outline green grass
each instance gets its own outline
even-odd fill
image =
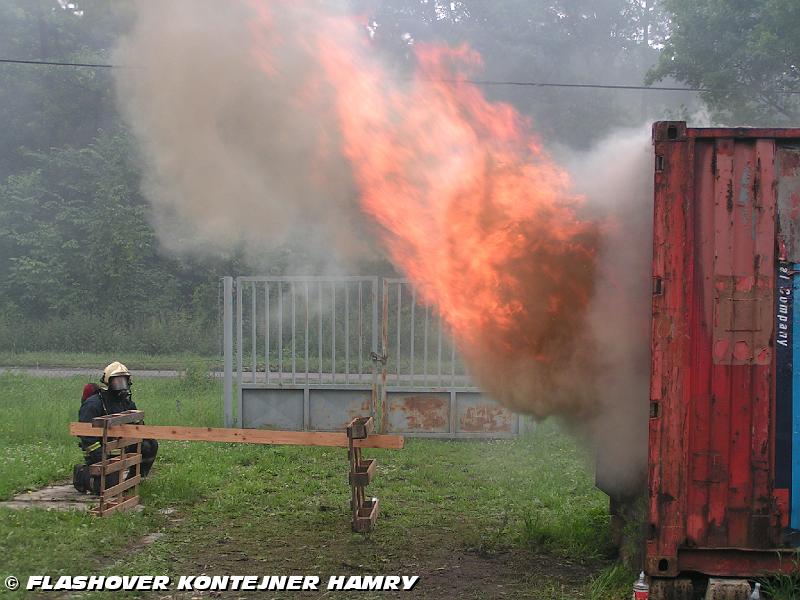
[[[800,550],[798,550],[792,560],[791,573],[779,574],[760,579],[762,586],[762,590],[770,600],[800,600]]]
[[[77,419],[81,389],[87,378],[38,378],[14,375],[0,376],[0,495],[0,499],[8,498],[13,492],[36,488],[50,481],[71,476],[71,466],[82,458],[75,438],[70,436],[66,424]],[[223,418],[218,385],[195,376],[182,379],[157,380],[153,379],[137,379],[134,384],[134,399],[140,409],[145,411],[146,421],[150,424],[181,424],[197,426],[220,426]]]
[[[452,597],[453,585],[470,585],[457,593],[464,598],[494,597],[499,584],[509,597],[610,600],[619,589],[630,589],[631,575],[609,567],[607,498],[594,488],[585,453],[553,423],[545,423],[533,433],[511,441],[453,441],[409,439],[403,451],[365,450],[365,456],[378,458],[379,472],[368,492],[382,499],[377,531],[367,536],[350,533],[346,451],[338,448],[279,447],[163,441],[153,474],[140,488],[145,511],[99,520],[84,514],[0,509],[0,575],[10,572],[21,578],[33,573],[62,574],[101,572],[118,574],[281,573],[295,574],[384,573],[420,574],[428,597]],[[81,459],[75,440],[67,434],[67,423],[76,418],[82,377],[60,379],[7,375],[0,377],[0,499],[70,475],[72,465]],[[220,384],[196,375],[180,380],[136,380],[133,396],[150,424],[218,426],[222,420]],[[166,534],[157,543],[135,552],[125,550],[141,536],[155,530]],[[177,511],[172,516],[160,512],[168,507]],[[453,579],[436,578],[452,571]],[[474,582],[469,577],[486,572]]]
[[[104,366],[113,360],[121,360],[129,369],[151,369],[182,370],[193,365],[200,365],[216,369],[222,369],[222,359],[218,357],[209,357],[188,353],[157,355],[134,353],[117,354],[111,353],[80,353],[39,351],[18,353],[5,351],[0,353],[0,366],[14,367],[29,366],[77,368],[86,368],[97,369],[98,377]]]
[[[626,598],[631,592],[633,582],[637,579],[637,574],[633,571],[621,564],[617,563],[606,568],[597,576],[593,578],[588,588],[588,598],[591,600],[616,600]]]

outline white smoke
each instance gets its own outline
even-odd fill
[[[138,17],[133,29],[116,50],[116,61],[143,67],[117,70],[120,103],[140,142],[146,169],[145,191],[153,207],[156,228],[165,247],[173,251],[201,253],[245,244],[255,255],[285,243],[301,244],[334,268],[368,252],[370,225],[361,213],[349,163],[344,159],[329,90],[308,86],[309,81],[324,81],[319,62],[303,39],[308,25],[302,4],[276,9],[281,22],[279,39],[264,39],[275,62],[265,67],[277,75],[268,78],[252,46],[260,41],[250,28],[254,7],[238,2],[221,4],[207,0],[173,0],[137,3]],[[536,413],[568,412],[576,428],[587,434],[598,451],[608,487],[620,490],[633,488],[639,482],[647,459],[649,271],[651,253],[652,167],[648,130],[617,133],[583,154],[562,153],[577,192],[582,194],[605,227],[584,338],[591,345],[592,374],[569,370],[553,380],[564,383],[562,396],[581,388],[575,398],[536,397],[538,379],[523,368],[516,381],[491,381],[488,389],[513,389],[514,405],[537,406]],[[585,386],[573,384],[580,377],[590,377]]]
[[[139,141],[146,169],[145,192],[152,206],[156,228],[163,245],[171,251],[201,253],[244,246],[255,255],[284,244],[296,244],[333,265],[365,254],[370,244],[358,206],[349,166],[339,151],[337,129],[325,91],[306,89],[308,80],[321,67],[302,42],[303,10],[286,10],[287,36],[299,36],[275,51],[278,81],[266,77],[254,49],[257,38],[250,28],[254,9],[242,2],[223,3],[201,0],[171,0],[137,3],[137,18],[131,32],[122,40],[115,52],[115,62],[137,66],[115,71],[120,104]]]
[[[598,476],[603,489],[620,493],[635,492],[644,479],[647,460],[650,355],[649,344],[653,206],[653,155],[649,127],[616,132],[586,152],[571,156],[568,165],[576,190],[585,195],[589,203],[609,219],[601,248],[596,277],[595,295],[589,309],[588,323],[597,353],[597,371],[594,385],[602,408],[593,419],[581,426],[586,429],[598,456]]]

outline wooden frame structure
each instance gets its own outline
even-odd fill
[[[355,441],[367,439],[369,435],[374,429],[374,417],[357,417],[347,426],[348,448],[348,454],[350,467],[349,480],[351,490],[352,530],[356,532],[369,532],[373,530],[378,514],[378,499],[374,497],[366,499],[365,487],[371,482],[375,474],[377,463],[375,459],[362,459],[361,447],[355,445]]]
[[[70,423],[69,429],[72,436],[97,437],[97,428],[102,428],[101,445],[103,460],[90,467],[92,475],[101,476],[100,505],[93,513],[103,516],[135,507],[138,502],[138,486],[140,482],[141,446],[142,439],[149,438],[164,440],[262,444],[267,445],[293,445],[339,447],[347,448],[350,468],[349,481],[351,489],[352,529],[356,532],[367,532],[373,530],[378,514],[378,498],[365,499],[365,488],[374,478],[377,464],[374,459],[362,459],[361,448],[403,449],[404,437],[400,435],[373,435],[374,421],[372,417],[358,417],[352,420],[344,433],[328,432],[282,431],[252,429],[162,426],[151,426],[140,424],[144,415],[142,411],[128,411],[97,418],[91,423]],[[122,482],[106,489],[106,476],[135,466],[135,474]],[[113,450],[123,450],[118,458],[110,455]],[[135,445],[136,452],[126,452],[127,448]]]
[[[93,418],[91,425],[93,429],[102,428],[101,447],[101,462],[90,465],[90,474],[100,478],[98,507],[90,509],[92,513],[102,517],[135,507],[139,503],[138,487],[141,480],[141,467],[142,457],[141,450],[142,438],[126,437],[114,437],[109,434],[109,428],[116,425],[142,422],[144,415],[142,411],[132,410]],[[108,477],[118,472],[118,482],[107,488]],[[122,480],[129,468],[134,468],[133,475]],[[111,453],[120,450],[119,456],[113,458]],[[135,448],[131,453],[130,448]]]

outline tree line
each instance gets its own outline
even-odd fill
[[[55,350],[171,352],[189,350],[213,355],[218,349],[217,326],[221,275],[283,273],[285,248],[261,264],[249,264],[241,248],[203,258],[169,255],[162,250],[151,223],[150,208],[142,192],[142,165],[134,138],[117,110],[111,69],[0,64],[0,351]],[[531,117],[545,141],[582,148],[618,127],[660,118],[681,118],[702,105],[718,125],[797,126],[800,115],[800,95],[785,92],[800,87],[800,5],[794,0],[722,0],[714,2],[687,0],[570,0],[528,1],[350,0],[353,12],[370,15],[376,47],[397,63],[410,62],[410,47],[422,41],[467,42],[482,53],[488,80],[630,84],[668,82],[708,89],[698,97],[689,93],[496,86],[485,89],[490,98],[507,101]],[[55,0],[8,0],[0,5],[0,59],[108,63],[112,48],[136,16],[134,1],[82,0],[72,4]]]

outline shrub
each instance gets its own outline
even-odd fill
[[[198,354],[213,355],[219,352],[219,337],[217,324],[185,313],[144,317],[125,323],[110,315],[91,315],[87,313],[74,313],[61,317],[52,317],[38,320],[22,318],[8,314],[0,316],[0,351],[17,352],[49,351],[106,353],[135,352],[150,354],[165,354],[187,352]]]

